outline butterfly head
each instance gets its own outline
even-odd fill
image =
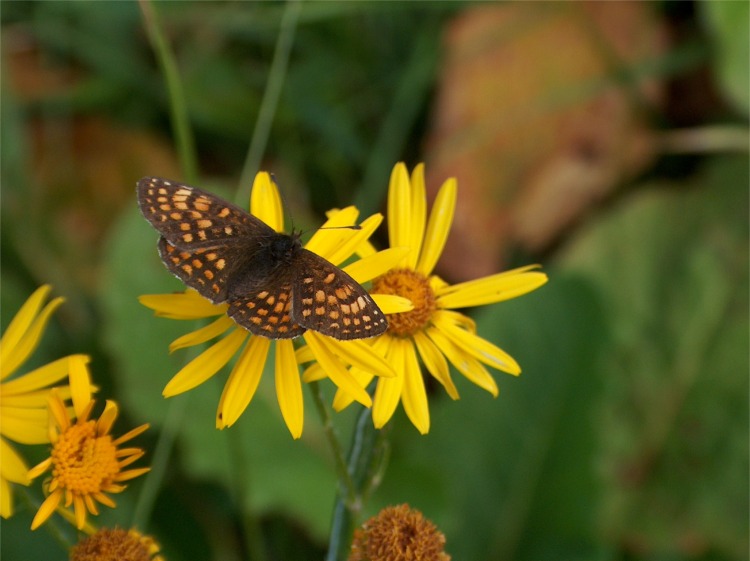
[[[268,246],[268,252],[272,261],[278,263],[285,263],[290,264],[293,260],[295,255],[302,247],[300,239],[301,232],[294,232],[293,230],[292,234],[277,234],[270,242]]]

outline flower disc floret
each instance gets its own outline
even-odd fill
[[[404,268],[392,270],[373,281],[373,293],[401,296],[410,299],[415,308],[407,312],[393,314],[389,316],[389,333],[394,336],[407,337],[423,329],[428,325],[437,306],[435,294],[427,277],[416,271]]]
[[[90,494],[99,493],[109,488],[120,469],[117,458],[117,449],[109,435],[96,436],[96,421],[88,421],[82,424],[73,425],[62,435],[54,446],[51,455],[54,467],[53,478],[58,482],[58,486],[79,494]]]

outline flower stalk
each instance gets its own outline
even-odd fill
[[[361,513],[366,500],[382,479],[387,462],[389,448],[387,435],[389,431],[385,429],[375,429],[371,416],[371,409],[363,408],[358,416],[352,436],[349,452],[346,462],[347,479],[351,481],[352,488],[345,493],[340,479],[340,485],[333,511],[328,550],[325,561],[344,561],[348,558],[354,531],[358,524]]]

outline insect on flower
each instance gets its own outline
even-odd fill
[[[148,177],[138,181],[137,193],[138,204],[144,216],[159,233],[158,249],[162,260],[169,271],[213,303],[228,302],[227,314],[238,324],[252,333],[272,339],[296,338],[309,329],[340,340],[361,339],[382,334],[389,327],[385,315],[362,286],[346,273],[322,257],[302,247],[298,234],[278,233],[258,218],[213,194],[166,179]]]

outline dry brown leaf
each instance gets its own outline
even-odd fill
[[[665,34],[649,4],[633,2],[516,3],[484,5],[466,11],[453,22],[446,33],[446,56],[434,112],[434,127],[426,145],[427,183],[432,196],[445,177],[457,177],[460,190],[455,222],[440,268],[450,279],[461,280],[494,272],[502,265],[508,249],[515,243],[532,252],[547,248],[563,230],[625,178],[634,176],[652,160],[650,134],[638,107],[660,103],[662,84],[647,77],[628,87],[615,82],[614,72],[635,68],[659,57],[665,50]]]

